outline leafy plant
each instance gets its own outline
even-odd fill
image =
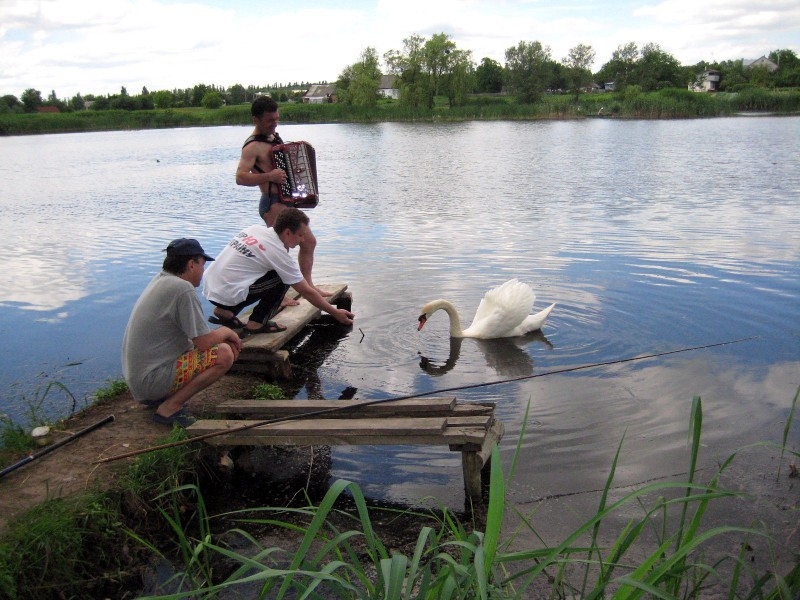
[[[114,380],[109,380],[106,385],[98,389],[94,394],[95,400],[99,402],[110,400],[126,392],[128,389],[127,383],[122,379],[118,379]]]
[[[273,384],[263,383],[253,385],[252,394],[255,399],[264,400],[273,400],[285,398],[285,392],[279,387]]]

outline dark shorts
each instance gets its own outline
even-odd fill
[[[268,212],[273,205],[281,202],[277,194],[269,193],[262,193],[260,200],[259,207],[259,216],[263,217],[264,214]]]

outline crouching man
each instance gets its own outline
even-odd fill
[[[263,222],[247,227],[234,237],[218,256],[218,260],[210,267],[204,280],[204,295],[215,307],[212,321],[243,329],[243,335],[262,333],[273,333],[285,330],[285,326],[271,320],[280,308],[282,299],[290,286],[315,307],[330,314],[342,325],[352,325],[354,313],[331,305],[316,288],[305,279],[298,264],[298,260],[290,255],[289,250],[301,244],[310,233],[308,216],[297,208],[286,208],[279,213],[272,228]],[[237,316],[243,308],[256,304],[247,322],[243,323]]]
[[[241,340],[233,330],[223,327],[211,330],[205,320],[200,302],[195,290],[200,284],[203,277],[205,262],[215,260],[205,252],[196,239],[182,238],[173,241],[168,245],[162,271],[153,278],[134,305],[123,339],[122,350],[122,365],[123,375],[135,399],[141,403],[154,408],[153,420],[160,424],[186,427],[196,420],[183,406],[190,398],[222,377],[231,367],[241,351]]]

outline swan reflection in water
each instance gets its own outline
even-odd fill
[[[524,348],[532,342],[542,343],[549,349],[554,348],[540,329],[523,336],[508,338],[484,339],[470,339],[469,343],[475,343],[483,353],[487,365],[493,369],[499,375],[507,377],[519,377],[533,374],[533,359]],[[468,338],[456,337],[450,337],[450,346],[449,355],[444,364],[436,364],[430,357],[420,356],[420,368],[434,378],[445,374],[454,368],[459,358],[462,344]]]

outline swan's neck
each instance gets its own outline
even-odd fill
[[[431,315],[439,310],[443,310],[449,315],[450,329],[450,336],[459,338],[463,337],[463,332],[459,314],[457,310],[453,304],[446,300],[437,300],[430,303],[427,307],[426,314]]]

